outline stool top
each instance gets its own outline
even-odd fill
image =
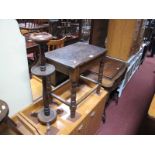
[[[46,51],[45,56],[49,61],[49,62],[53,64],[60,65],[68,69],[74,69],[78,67],[80,67],[86,64],[87,63],[92,62],[92,60],[99,59],[97,58],[104,57],[107,50],[103,48],[92,45],[82,42],[78,42],[61,48],[56,49],[52,51],[47,52]]]
[[[4,101],[0,100],[0,123],[5,119],[8,114],[9,110],[8,106]]]

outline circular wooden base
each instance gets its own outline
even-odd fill
[[[55,110],[50,109],[50,115],[48,116],[47,117],[44,113],[44,108],[42,108],[38,113],[38,118],[39,122],[43,124],[44,125],[51,124],[55,122],[56,120],[57,114]]]
[[[41,67],[43,66],[38,65],[34,65],[31,69],[31,73],[34,75],[43,77],[46,76],[52,75],[55,71],[55,66],[54,66],[50,64],[48,64],[46,63],[44,67],[45,67],[45,70],[41,70]]]

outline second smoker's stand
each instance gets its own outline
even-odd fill
[[[39,44],[40,48],[40,55],[39,60],[40,62],[33,66],[31,69],[32,74],[38,76],[42,78],[43,94],[43,101],[44,107],[37,113],[37,117],[40,123],[41,123],[48,126],[52,124],[52,123],[56,121],[57,114],[56,111],[51,108],[50,108],[49,104],[50,105],[52,101],[52,98],[50,94],[51,92],[51,88],[50,81],[49,79],[51,75],[55,72],[55,68],[53,65],[49,64],[47,64],[45,58],[46,44],[52,37],[50,34],[42,32],[43,33],[39,33],[33,34],[29,37],[38,44]]]

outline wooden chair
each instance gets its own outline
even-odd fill
[[[47,43],[48,47],[48,51],[52,50],[63,47],[64,46],[64,42],[66,38],[66,36],[62,38],[57,40],[51,40]]]

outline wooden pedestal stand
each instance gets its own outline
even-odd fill
[[[36,43],[40,45],[40,58],[38,63],[34,66],[31,69],[32,74],[38,76],[42,78],[43,92],[43,99],[44,107],[39,111],[37,115],[39,122],[43,124],[48,126],[54,122],[56,121],[56,115],[57,117],[56,111],[55,111],[49,107],[50,104],[52,100],[51,97],[50,92],[51,94],[51,88],[49,80],[49,77],[55,72],[55,68],[53,65],[49,64],[46,63],[45,58],[45,54],[44,54],[46,47],[46,43],[53,37],[49,34],[44,32],[40,33],[31,34],[30,39],[31,39],[36,42]]]

